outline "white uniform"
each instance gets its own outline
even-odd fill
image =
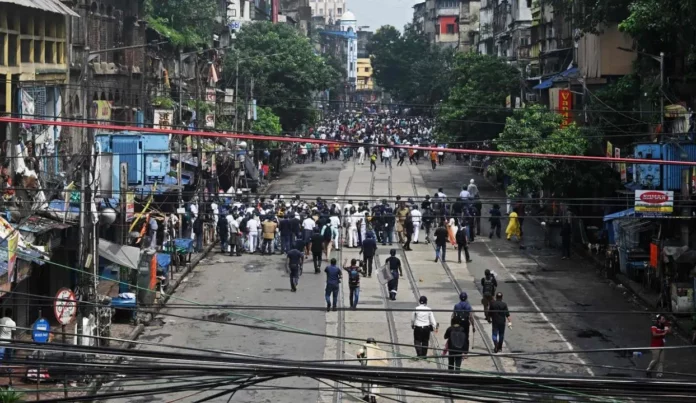
[[[365,160],[365,148],[362,146],[358,148],[358,158],[359,156],[358,163],[360,164],[364,164]]]
[[[354,248],[358,246],[358,229],[357,225],[360,220],[360,216],[358,213],[354,213],[354,214],[346,218],[349,224],[348,232],[349,230],[348,243],[348,247]]]
[[[254,218],[247,221],[248,239],[248,247],[250,253],[254,253],[258,247],[258,238],[259,221]]]
[[[330,218],[330,222],[332,234],[332,238],[334,242],[334,246],[338,251],[339,247],[339,235],[340,219],[336,216],[331,216]]]
[[[420,228],[422,224],[422,214],[419,210],[415,209],[410,212],[411,213],[414,229],[412,242],[418,242]]]

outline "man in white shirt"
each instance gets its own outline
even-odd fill
[[[242,246],[241,238],[239,232],[239,223],[234,217],[231,213],[225,217],[227,222],[229,234],[230,256],[236,255],[237,256],[241,256]]]
[[[258,219],[256,216],[252,216],[247,222],[248,239],[249,249],[249,253],[255,253],[258,247],[258,238],[259,240],[258,232],[260,224]]]
[[[358,224],[360,220],[359,214],[353,210],[350,214],[346,216],[346,220],[348,228],[348,247],[353,248],[358,246]]]
[[[417,244],[419,236],[419,232],[422,222],[422,213],[418,209],[418,207],[415,203],[411,208],[410,214],[411,214],[413,225],[414,226],[413,239],[412,241]]]
[[[446,199],[447,197],[445,193],[443,192],[443,188],[439,188],[437,193],[436,196],[441,199]]]
[[[303,239],[306,245],[307,244],[311,241],[311,240],[316,223],[312,217],[308,215],[308,217],[304,219],[302,223],[303,233]]]
[[[0,351],[2,351],[2,354],[0,354],[0,358],[4,361],[10,360],[12,358],[11,349],[4,345],[11,342],[13,338],[13,333],[16,329],[16,323],[12,319],[12,310],[8,308],[5,311],[4,317],[0,318]],[[12,381],[10,379],[10,385],[12,385]]]
[[[336,214],[332,214],[330,218],[330,222],[332,235],[332,240],[334,243],[334,247],[336,251],[340,250],[339,245],[339,236],[340,232],[339,229],[341,226],[340,220],[338,216]]]
[[[437,332],[439,326],[435,319],[433,312],[427,305],[427,296],[421,296],[419,300],[419,305],[412,314],[411,325],[414,332],[414,341],[417,357],[426,357],[429,345],[430,333],[433,331]]]
[[[470,192],[466,189],[468,188],[463,186],[462,189],[462,190],[459,194],[459,198],[461,199],[468,200],[470,196]]]
[[[469,197],[473,199],[477,198],[479,195],[479,191],[474,179],[471,179],[469,184],[467,190],[469,193]]]
[[[385,167],[391,167],[391,162],[392,152],[390,148],[386,147],[385,147],[382,153],[382,156]]]
[[[365,159],[365,148],[364,146],[360,146],[357,151],[358,155],[358,163],[362,165],[364,165]]]

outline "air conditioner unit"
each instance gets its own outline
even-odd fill
[[[528,102],[537,102],[538,100],[538,95],[533,93],[526,93],[525,96],[525,100]]]

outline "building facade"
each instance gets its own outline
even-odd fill
[[[346,34],[346,59],[345,61],[348,85],[349,83],[354,89],[357,84],[357,73],[358,51],[357,28],[357,21],[354,14],[347,10],[339,21],[340,31]]]
[[[322,16],[327,23],[334,22],[342,18],[347,11],[346,8],[346,1],[340,0],[310,0],[309,4],[311,8],[313,17]]]

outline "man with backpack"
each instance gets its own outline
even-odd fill
[[[357,259],[351,259],[351,265],[347,267],[344,266],[344,270],[348,271],[348,280],[350,292],[350,296],[349,300],[350,304],[350,308],[354,310],[357,309],[358,299],[359,301],[360,283],[360,268],[357,263]]]
[[[460,292],[460,302],[454,306],[454,311],[452,317],[457,318],[461,327],[465,330],[468,335],[470,325],[473,321],[472,307],[468,301],[468,296],[466,292]],[[475,328],[471,330],[475,333]]]
[[[445,332],[444,337],[447,341],[446,347],[448,354],[448,369],[452,372],[459,372],[464,354],[468,353],[469,347],[469,337],[468,333],[461,325],[458,317],[453,317],[451,320],[451,325]]]
[[[489,269],[485,269],[484,276],[481,280],[482,292],[483,297],[482,299],[482,303],[486,320],[489,323],[491,323],[491,316],[489,310],[490,305],[493,301],[493,297],[495,293],[497,286],[497,281],[493,273]]]
[[[385,264],[387,267],[391,274],[391,280],[389,280],[387,284],[389,297],[392,301],[396,300],[396,296],[398,289],[399,276],[403,276],[402,267],[400,260],[396,255],[396,250],[391,248],[390,252],[390,256],[385,260]]]
[[[495,295],[495,300],[490,304],[492,328],[492,339],[495,347],[494,351],[495,353],[502,352],[505,332],[505,325],[507,319],[507,325],[510,330],[512,325],[507,304],[503,300],[503,294],[499,292]]]

